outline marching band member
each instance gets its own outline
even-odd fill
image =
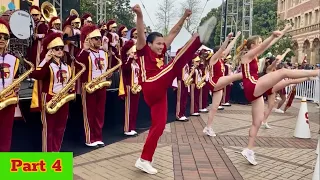
[[[136,43],[137,42],[138,34],[137,29],[136,28],[132,28],[130,32],[130,38]]]
[[[41,112],[41,118],[43,127],[42,134],[42,152],[59,152],[60,150],[66,125],[69,112],[69,108],[68,103],[65,104],[56,112],[54,114],[48,113],[46,107],[48,102],[56,95],[65,87],[72,76],[71,68],[63,61],[64,51],[63,52],[64,44],[62,38],[62,33],[52,33],[48,34],[43,41],[43,50],[46,55],[39,65],[36,70],[29,76],[39,81],[40,80],[42,85],[41,92],[33,92],[33,99],[40,99],[41,103],[37,105]]]
[[[90,25],[93,23],[92,16],[90,13],[84,13],[82,17],[81,18],[81,25],[82,27],[89,24]]]
[[[136,123],[140,96],[141,86],[139,83],[139,80],[140,68],[137,62],[136,47],[134,41],[130,40],[126,42],[121,51],[121,58],[123,62],[122,65],[122,76],[124,85],[125,93],[125,101],[124,134],[130,136],[135,135],[137,134],[136,129]]]
[[[13,89],[9,94],[4,94],[4,96],[1,94],[3,90],[13,83],[14,79],[17,75],[19,64],[19,59],[12,55],[7,53],[6,49],[8,45],[10,36],[9,28],[9,24],[4,20],[0,18],[0,79],[1,83],[0,84],[0,104],[3,105],[4,101],[9,98],[17,96]],[[11,104],[13,105],[9,105],[2,109],[0,109],[0,118],[1,116],[0,125],[0,152],[9,152],[11,147],[12,130],[13,126],[15,109],[16,104]]]
[[[188,92],[188,88],[189,86],[186,81],[188,79],[190,71],[188,63],[183,67],[181,74],[177,76],[177,82],[178,86],[177,93],[176,112],[176,117],[178,121],[186,121],[189,119],[185,116],[187,103],[189,93]],[[180,48],[177,52],[177,54],[179,53],[181,49]]]
[[[181,73],[182,69],[190,60],[188,57],[192,57],[197,50],[201,47],[201,43],[207,42],[212,31],[216,23],[215,17],[212,17],[204,23],[204,25],[199,27],[199,34],[195,33],[188,43],[183,47],[178,55],[167,65],[164,64],[164,55],[167,49],[178,34],[183,26],[184,22],[191,14],[191,10],[186,10],[183,16],[175,26],[174,26],[166,37],[157,32],[150,33],[146,39],[144,28],[143,15],[139,5],[134,5],[133,10],[137,16],[137,20],[136,24],[138,35],[136,46],[137,46],[137,54],[140,62],[142,87],[145,101],[150,108],[152,121],[149,133],[144,146],[141,157],[135,162],[135,167],[149,174],[156,174],[157,170],[153,168],[151,164],[155,150],[157,146],[157,143],[164,130],[167,118],[167,89],[172,86],[173,80]]]
[[[66,20],[64,24],[63,25],[63,33],[68,35],[68,37],[76,36],[81,34],[80,29],[81,25],[81,21],[79,17],[76,15],[70,15]],[[68,53],[69,53],[73,56],[76,56],[80,50],[78,42],[72,41],[67,41],[66,45],[64,50]]]
[[[224,106],[231,106],[230,102],[229,104],[231,90],[232,84],[232,83],[228,85],[224,88],[223,93],[222,101],[221,105]],[[231,60],[232,56],[230,55],[228,55],[224,60],[224,62],[225,74],[223,75],[227,76],[232,75],[232,67],[229,63]]]
[[[233,35],[233,33],[229,33],[222,45],[221,47],[214,49],[218,49],[211,57],[209,61],[210,69],[210,80],[209,78],[210,89],[212,92],[212,106],[209,112],[207,123],[207,126],[203,129],[203,133],[207,135],[212,137],[216,136],[215,132],[213,131],[212,126],[214,117],[217,111],[222,98],[223,92],[223,88],[233,82],[233,81],[240,80],[242,77],[241,73],[235,74],[228,76],[224,76],[224,70],[225,72],[224,64],[222,59],[225,54],[229,54],[229,53],[240,36],[241,32],[238,32],[234,39],[231,41],[229,45],[228,46],[229,41]]]
[[[102,45],[101,49],[102,49],[107,52],[109,51],[109,40],[107,36],[107,27],[106,22],[105,24],[104,22],[100,24],[99,27],[102,37]]]
[[[117,23],[113,20],[109,20],[106,25],[107,25],[107,37],[109,41],[108,45],[109,47],[110,59],[108,66],[110,68],[115,66],[116,62],[116,57],[119,58],[120,56],[119,35],[115,32],[117,32]]]
[[[207,113],[208,111],[207,106],[208,108],[208,102],[209,92],[210,90],[208,85],[209,75],[210,75],[209,70],[209,65],[208,61],[213,54],[209,55],[210,51],[208,50],[203,49],[199,52],[199,56],[201,60],[201,64],[199,66],[202,72],[203,77],[205,78],[205,84],[201,89],[200,94],[199,111],[202,113]],[[210,57],[208,56],[210,55]]]
[[[104,123],[105,112],[106,94],[106,86],[91,93],[88,93],[85,88],[85,83],[90,82],[102,74],[106,72],[107,68],[108,60],[108,55],[106,51],[101,50],[101,34],[99,29],[94,25],[85,25],[81,30],[81,47],[83,47],[77,58],[78,61],[86,66],[86,70],[82,76],[80,82],[82,86],[82,96],[83,116],[84,120],[85,142],[87,146],[91,147],[95,147],[104,146],[104,143],[102,139],[102,130]]]
[[[34,40],[31,47],[30,46],[31,50],[32,51],[28,50],[28,59],[32,61],[32,63],[36,66],[40,63],[41,59],[40,60],[41,46],[41,42],[43,38],[44,38],[48,31],[48,26],[44,23],[46,22],[41,22],[40,20],[42,16],[41,15],[41,11],[39,7],[37,6],[31,6],[30,10],[30,14],[31,14],[33,19],[35,23]]]
[[[61,30],[61,21],[59,17],[52,17],[50,20],[49,24],[47,25],[49,25],[49,29],[48,34],[51,33],[55,32],[56,33],[63,33]]]
[[[195,55],[192,60],[193,64],[190,71],[194,80],[191,85],[190,88],[191,101],[190,106],[190,112],[191,116],[200,116],[199,109],[200,90],[200,89],[197,88],[197,84],[201,81],[202,76],[202,72],[199,66],[200,64],[200,59],[198,55]],[[193,72],[195,73],[192,73]]]
[[[127,27],[126,27],[122,25],[123,26],[120,26],[118,30],[118,34],[120,38],[120,47],[121,49],[128,40],[126,37],[127,35],[128,30]]]

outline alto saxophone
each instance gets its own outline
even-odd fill
[[[91,81],[86,83],[84,89],[85,87],[86,92],[90,94],[94,92],[99,89],[103,88],[104,87],[110,87],[112,83],[112,81],[106,81],[105,78],[107,77],[116,70],[122,65],[122,63],[121,59],[120,59],[115,56],[113,56],[117,59],[118,63],[117,65],[109,69],[105,72],[103,73],[99,76],[95,78]]]
[[[206,84],[205,79],[206,81],[207,72],[206,70],[204,75],[199,82],[197,82],[196,88],[199,89],[200,89]]]
[[[78,64],[82,67],[80,71],[72,78],[60,92],[54,95],[50,101],[46,103],[46,112],[50,114],[54,114],[65,104],[70,101],[75,99],[76,97],[75,93],[70,94],[69,91],[73,88],[74,88],[76,82],[84,72],[86,69],[85,65],[75,60],[73,61]]]
[[[134,83],[132,87],[131,86],[131,91],[134,95],[135,94],[139,93],[142,89],[141,85],[137,84],[139,83]]]
[[[191,71],[189,75],[185,81],[184,79],[185,86],[187,87],[191,85],[193,81],[192,75],[193,76],[195,72],[195,67],[193,66]]]
[[[7,95],[20,85],[21,82],[31,74],[34,69],[34,65],[30,62],[23,58],[25,63],[27,63],[30,67],[30,69],[20,76],[19,77],[18,79],[14,80],[12,84],[5,88],[0,92],[0,110],[4,109],[5,108],[10,105],[17,104],[18,102],[18,97],[16,96],[17,97],[6,98]]]

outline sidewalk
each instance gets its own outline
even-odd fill
[[[213,130],[217,133],[217,137],[211,138],[203,135],[202,131],[207,119],[207,114],[202,114],[201,117],[193,117],[189,122],[175,122],[167,125],[165,131],[160,140],[154,158],[154,167],[158,169],[158,174],[154,175],[147,175],[134,167],[134,163],[139,156],[148,132],[143,133],[136,137],[130,138],[80,156],[74,157],[74,180],[101,180],[107,179],[118,180],[150,180],[154,179],[169,180],[196,180],[200,179],[209,180],[231,180],[236,179],[253,180],[272,179],[276,180],[293,179],[309,180],[312,178],[316,157],[315,151],[317,143],[317,139],[319,128],[319,109],[317,109],[315,104],[308,103],[310,123],[312,139],[298,139],[293,137],[296,120],[299,111],[300,101],[295,101],[290,109],[284,114],[272,113],[269,119],[269,125],[273,128],[268,130],[260,129],[255,149],[258,166],[251,166],[240,154],[242,148],[246,146],[248,137],[248,132],[251,122],[251,106],[241,105],[233,105],[218,113],[215,119]]]

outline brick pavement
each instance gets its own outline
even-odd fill
[[[74,158],[74,179],[78,180],[83,179],[97,180],[110,179],[117,179],[121,180],[132,179],[134,180],[155,179],[195,180],[200,179],[226,180],[241,179],[247,180],[274,179],[300,179],[304,180],[311,179],[313,172],[314,163],[316,158],[315,151],[319,126],[319,109],[316,109],[314,104],[308,104],[312,139],[298,139],[293,137],[294,130],[299,106],[299,102],[295,101],[292,107],[284,114],[280,114],[272,113],[269,120],[272,129],[260,129],[255,149],[258,166],[250,166],[240,153],[242,148],[246,146],[248,138],[248,132],[251,122],[250,106],[240,105],[234,105],[218,112],[213,127],[218,136],[213,138],[208,137],[203,135],[202,130],[207,119],[207,114],[202,114],[201,117],[193,117],[187,122],[174,122],[167,125],[165,131],[160,140],[155,154],[154,165],[160,172],[156,175],[148,175],[138,170],[134,167],[134,163],[139,156],[148,132],[148,130],[136,137],[129,138],[83,155]]]

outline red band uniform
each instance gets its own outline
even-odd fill
[[[189,66],[187,63],[183,68],[181,74],[177,76],[177,85],[178,83],[177,95],[176,114],[176,118],[179,120],[183,121],[187,120],[187,117],[185,116],[187,103],[189,93],[188,92],[188,88],[189,86],[185,84],[185,80],[188,78],[190,71]]]
[[[32,103],[39,102],[33,100],[38,99],[42,102],[39,104],[33,105],[33,107],[38,107],[41,112],[41,118],[43,126],[42,135],[42,152],[59,152],[60,150],[67,121],[69,112],[69,104],[67,103],[62,106],[55,114],[51,114],[47,113],[46,108],[46,104],[51,100],[53,96],[60,92],[63,87],[65,87],[68,82],[72,77],[71,67],[62,61],[58,63],[55,59],[48,60],[44,59],[30,76],[35,79],[41,82],[42,87],[40,92],[33,92],[33,99]],[[47,52],[52,49],[63,51],[64,44],[62,40],[62,34],[58,33],[51,33],[44,39],[43,44],[43,50]]]
[[[203,49],[203,50],[200,51],[200,58],[204,61],[203,66],[202,73],[206,76],[205,79],[205,85],[202,87],[200,95],[200,109],[199,111],[203,113],[207,113],[208,111],[207,106],[208,108],[208,100],[210,88],[209,80],[210,76],[210,70],[209,61],[211,57],[214,54],[209,51],[207,51]]]
[[[102,50],[94,50],[90,48],[89,50],[82,49],[77,58],[78,61],[86,66],[86,71],[82,74],[80,82],[82,87],[82,93],[81,91],[82,99],[83,115],[84,121],[85,141],[86,145],[92,147],[100,146],[104,146],[102,139],[102,130],[104,123],[105,113],[106,91],[106,87],[99,89],[92,93],[87,93],[84,87],[85,83],[92,81],[94,78],[98,77],[107,70],[108,58],[108,53]],[[87,39],[101,39],[101,35],[100,31],[96,26],[92,25],[85,25],[81,30],[81,41],[82,45]]]
[[[128,30],[125,26],[121,25],[123,26],[120,26],[118,30],[118,34],[120,38],[120,48],[122,48],[128,40],[126,37],[127,35]],[[134,44],[136,43],[135,41]]]
[[[182,69],[188,62],[190,57],[192,57],[197,50],[201,47],[201,43],[199,37],[195,38],[197,39],[192,39],[185,45],[174,59],[169,64],[165,65],[164,62],[164,55],[167,49],[165,46],[162,52],[162,55],[158,55],[152,51],[150,47],[146,44],[141,50],[137,50],[137,54],[139,58],[139,63],[141,70],[141,77],[143,93],[145,101],[151,110],[151,114],[152,124],[147,138],[142,152],[141,158],[151,162],[154,153],[157,146],[157,142],[162,134],[165,127],[167,116],[167,89],[172,86],[173,80],[181,73]]]
[[[230,96],[232,84],[228,84],[230,85],[227,85],[224,89],[222,100],[222,106],[231,106],[230,102],[229,104],[230,98]],[[228,65],[228,61],[230,61],[232,57],[230,56],[232,55],[228,55],[226,58],[226,60],[224,64],[225,70],[225,74],[223,75],[227,76],[232,74],[232,67],[229,63]]]
[[[0,152],[9,152],[11,147],[12,131],[13,126],[15,109],[16,105],[10,105],[0,110]],[[14,56],[10,54],[0,54],[0,92],[11,84],[14,80],[14,79],[17,75],[17,73],[19,65],[19,59]],[[0,39],[4,38],[8,40],[10,36],[8,23],[2,19],[0,19]],[[17,96],[15,92],[13,91],[4,97],[5,98],[0,97],[0,103],[7,99],[8,98]]]
[[[137,119],[139,102],[140,96],[141,86],[139,83],[140,68],[137,62],[136,51],[136,47],[134,41],[130,40],[126,42],[126,43],[122,48],[121,54],[122,52],[122,54],[121,58],[123,63],[122,64],[122,75],[124,86],[123,91],[124,91],[123,95],[124,95],[125,102],[124,131],[126,135],[135,135],[137,134],[136,129],[136,123]]]
[[[215,85],[218,81],[220,77],[224,76],[225,70],[224,64],[222,59],[219,59],[210,69],[210,75],[209,82],[210,86],[209,86],[211,91],[214,92],[216,92],[221,90],[223,89],[215,89]]]
[[[120,58],[120,41],[119,36],[116,32],[117,24],[114,20],[110,20],[107,22],[108,34],[107,32],[107,37],[109,42],[108,45],[109,49],[109,53],[111,53],[109,62],[108,66],[109,68],[114,67],[117,63],[116,56],[117,57]],[[114,57],[115,55],[116,57]]]
[[[50,20],[49,25],[48,23],[49,27],[48,34],[53,33],[53,32],[56,33],[63,33],[61,30],[60,25],[61,27],[61,19],[60,21],[59,17],[52,17]]]
[[[92,19],[92,15],[89,13],[84,13],[82,17],[81,18],[81,23],[82,27],[86,25],[92,24],[93,20]]]
[[[195,55],[195,56],[192,61],[193,61],[193,66],[190,71],[192,71],[192,68],[195,68],[194,73],[192,76],[194,81],[192,83],[190,87],[191,102],[190,105],[190,114],[193,116],[199,116],[199,105],[200,93],[200,89],[197,88],[197,84],[201,81],[202,76],[202,72],[199,66],[200,60],[199,56],[197,55]]]
[[[63,25],[63,33],[68,35],[68,37],[76,36],[81,34],[81,32],[79,28],[81,27],[81,22],[80,18],[76,15],[70,15],[66,20]],[[79,45],[77,43],[79,42],[73,41],[67,41],[67,43],[64,50],[71,55],[75,57],[80,51]]]
[[[36,67],[41,61],[40,55],[41,51],[42,39],[44,38],[48,31],[48,27],[45,23],[40,21],[41,16],[41,12],[39,7],[37,6],[31,6],[30,10],[30,14],[31,14],[35,22],[34,40],[31,47],[30,46],[31,50],[29,48],[28,53],[28,58]]]

